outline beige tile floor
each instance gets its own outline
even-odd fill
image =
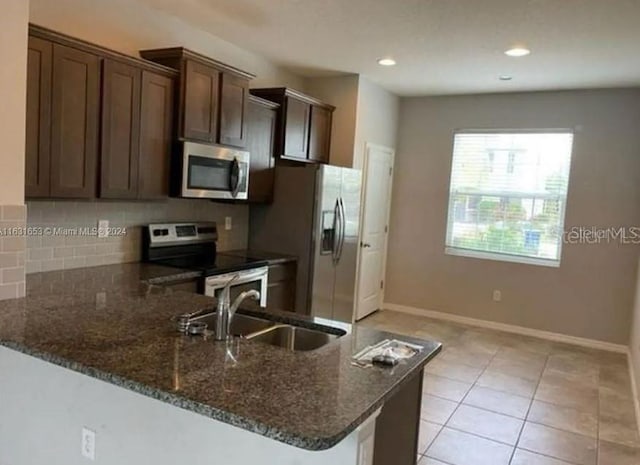
[[[640,443],[631,392],[631,387],[625,355],[591,349],[389,311],[382,311],[368,317],[359,324],[389,331],[443,342],[443,351],[425,368],[418,465],[640,465]]]

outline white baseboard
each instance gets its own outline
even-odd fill
[[[573,336],[552,332],[492,321],[473,318],[438,311],[430,310],[390,303],[384,303],[382,308],[390,310],[427,317],[459,323],[472,326],[496,330],[529,336],[536,337],[543,339],[613,352],[629,354],[627,345],[618,344],[597,340]]]
[[[631,380],[631,386],[634,405],[636,420],[638,427],[638,431],[640,431],[640,400],[638,391],[638,387],[636,381],[633,358],[632,360],[631,348],[628,348],[627,355],[629,373]]]

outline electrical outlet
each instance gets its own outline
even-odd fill
[[[228,216],[226,217],[225,218],[225,230],[231,230],[232,228],[232,217]]]
[[[494,290],[493,293],[493,301],[498,302],[500,302],[502,298],[501,291],[499,290]]]
[[[107,220],[99,220],[98,223],[98,238],[104,238],[108,237],[109,233],[109,221]]]
[[[107,298],[106,296],[106,292],[100,292],[96,294],[96,305],[98,309],[104,309],[106,306],[106,302]]]
[[[96,434],[95,432],[85,427],[82,428],[82,433],[81,452],[82,456],[92,461],[95,461]]]

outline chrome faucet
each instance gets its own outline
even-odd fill
[[[215,337],[216,340],[226,340],[230,335],[231,323],[237,309],[246,298],[252,298],[255,300],[260,300],[260,292],[253,290],[243,292],[236,298],[232,304],[230,301],[230,288],[233,282],[240,276],[236,274],[225,285],[218,298]]]

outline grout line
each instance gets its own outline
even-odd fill
[[[564,459],[560,459],[557,457],[553,456],[543,453],[525,448],[519,447],[516,446],[516,450],[519,449],[525,451],[548,458],[549,458],[555,461],[559,461],[564,462],[571,465],[582,465],[582,464]]]
[[[550,357],[551,356],[547,355],[545,361],[544,366],[539,377],[532,397],[529,403],[529,406],[525,415],[525,418],[519,432],[514,449],[512,452],[509,462],[511,464],[515,455],[515,452],[519,445],[522,437],[522,434],[526,425],[529,414],[530,414],[533,403],[535,400],[535,396],[539,388],[542,378],[543,373],[547,366]]]
[[[598,377],[597,400],[597,411],[596,422],[597,420],[596,429],[596,464],[599,464],[600,460],[600,455],[599,451],[600,445],[600,425],[601,413],[600,390],[600,367],[598,373]]]

